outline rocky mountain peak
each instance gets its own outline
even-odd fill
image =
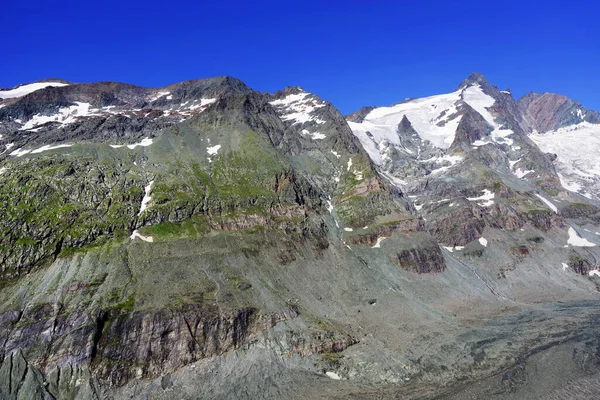
[[[475,73],[472,73],[465,79],[461,82],[457,89],[462,89],[475,85],[479,85],[483,87],[490,86],[489,82],[487,80],[484,76],[484,75],[478,72],[473,72]]]
[[[600,122],[600,114],[596,111],[587,109],[578,102],[560,94],[550,93],[542,93],[530,92],[518,100],[517,104],[521,112],[531,128],[539,132],[545,132],[558,129],[583,122],[596,123]]]

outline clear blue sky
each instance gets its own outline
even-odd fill
[[[529,91],[549,91],[564,94],[581,102],[587,107],[600,110],[600,6],[593,1],[433,1],[278,1],[162,1],[29,1],[5,0],[0,10],[0,34],[4,44],[0,61],[0,88],[49,77],[58,77],[77,82],[110,80],[155,87],[183,80],[222,75],[237,76],[256,90],[272,92],[289,85],[299,85],[334,103],[346,114],[365,105],[386,105],[411,97],[430,95],[453,90],[470,72],[479,71],[501,89],[510,88],[517,98]]]

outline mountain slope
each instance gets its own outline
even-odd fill
[[[528,123],[510,93],[498,91],[479,74],[472,74],[451,94],[407,101],[391,107],[365,108],[348,123],[332,104],[296,86],[271,94],[257,92],[231,76],[189,81],[155,89],[110,82],[53,85],[2,99],[0,110],[0,144],[6,148],[0,157],[0,259],[2,263],[0,301],[0,395],[9,398],[197,398],[265,398],[432,397],[447,394],[454,384],[475,381],[527,363],[532,353],[574,340],[588,371],[597,371],[597,271],[600,213],[594,202],[562,188],[551,157],[540,151],[528,134]]]

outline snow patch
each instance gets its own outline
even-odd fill
[[[591,276],[595,276],[593,275],[600,277],[600,271],[596,270],[592,270],[590,271],[589,271],[588,275]]]
[[[562,265],[562,267],[563,271],[569,270],[567,269],[569,268],[568,264],[563,262]]]
[[[337,380],[341,380],[341,377],[337,374],[336,373],[331,371],[327,371],[326,374],[330,379]]]
[[[318,124],[325,124],[326,121],[320,119],[312,114],[316,109],[324,107],[326,104],[319,100],[308,97],[310,93],[302,92],[297,94],[291,94],[281,99],[270,102],[270,104],[276,108],[279,113],[282,120],[289,121],[293,121],[292,125],[299,124],[303,124],[309,122],[314,122]]]
[[[333,213],[332,212],[334,208],[330,200],[327,200],[327,205],[328,205],[327,209],[329,213]]]
[[[216,155],[221,147],[221,145],[214,145],[216,146],[208,147],[207,149],[207,153],[212,156],[212,155]]]
[[[478,239],[479,242],[482,246],[487,247],[488,243],[487,239],[486,239],[482,237]]]
[[[351,232],[354,230],[351,228],[346,227],[345,226],[344,231]]]
[[[21,97],[39,90],[43,89],[47,87],[56,87],[69,86],[65,83],[55,82],[39,82],[20,86],[14,89],[5,91],[0,91],[0,99],[15,98]]]
[[[530,173],[536,172],[533,170],[522,170],[521,168],[517,168],[514,173],[517,178],[521,179],[523,178]]]
[[[89,103],[75,102],[75,105],[67,107],[60,108],[57,113],[49,116],[38,114],[35,115],[22,126],[19,130],[30,130],[32,129],[50,122],[57,122],[64,125],[76,122],[78,117],[100,115],[89,110],[91,106]]]
[[[142,214],[143,211],[147,209],[148,205],[151,200],[151,198],[150,194],[154,181],[150,181],[148,185],[145,188],[145,193],[141,203],[139,213],[138,211],[138,216]]]
[[[341,156],[340,154],[333,150],[330,151],[330,152],[339,159]]]
[[[161,91],[157,93],[148,100],[151,102],[153,102],[157,100],[162,97],[170,95],[171,93],[167,91]]]
[[[15,150],[9,154],[13,156],[20,157],[30,153],[33,154],[37,154],[42,152],[61,148],[65,148],[72,147],[72,145],[68,144],[63,144],[59,145],[45,145],[37,149],[33,150],[28,150],[20,148],[20,149]],[[7,150],[11,147],[12,147],[12,143],[10,147],[7,144]]]
[[[303,129],[302,132],[303,135],[309,136],[314,140],[321,140],[326,138],[326,135],[323,134],[319,132],[310,132],[309,130],[305,129]]]
[[[545,203],[550,209],[556,213],[558,213],[558,210],[556,206],[548,200],[540,195],[536,193],[535,196],[537,197]]]
[[[581,237],[575,230],[574,228],[570,227],[569,226],[568,235],[569,233],[569,238],[567,242],[570,245],[577,247],[594,247],[597,245],[595,244],[590,242],[586,239]]]
[[[381,242],[385,240],[385,239],[389,239],[386,237],[378,237],[376,242],[375,245],[372,246],[372,248],[380,248]]]
[[[143,236],[136,230],[135,229],[130,237],[131,240],[134,240],[136,237],[146,242],[148,242],[152,243],[153,241],[153,237],[151,236]]]
[[[495,102],[494,98],[484,93],[484,92],[480,85],[474,85],[468,87],[463,90],[463,100],[483,117],[494,129],[490,135],[493,140],[498,143],[504,143],[508,145],[512,145],[513,141],[507,137],[515,133],[511,130],[504,127],[496,123],[494,118],[488,109],[493,106]]]
[[[141,142],[133,144],[125,145],[110,145],[110,147],[115,148],[121,148],[125,146],[130,149],[134,149],[139,146],[141,147],[145,147],[149,146],[153,143],[153,139],[149,138],[143,138]]]
[[[487,189],[484,189],[482,195],[478,197],[471,198],[467,198],[467,200],[471,201],[477,201],[479,206],[488,207],[492,206],[494,203],[495,193],[494,193]]]

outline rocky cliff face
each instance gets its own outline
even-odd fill
[[[0,92],[0,209],[4,215],[0,222],[0,398],[195,398],[200,391],[210,398],[305,398],[361,396],[435,396],[437,388],[496,374],[529,354],[533,346],[554,346],[556,336],[565,340],[577,336],[569,327],[586,325],[592,336],[595,322],[598,199],[568,191],[555,169],[556,157],[543,153],[528,135],[533,108],[489,84],[481,74],[472,74],[453,93],[402,102],[390,107],[366,107],[346,120],[332,104],[296,86],[271,94],[256,92],[237,79],[225,77],[183,82],[156,90],[109,82],[81,84],[52,79]],[[545,320],[553,320],[552,336],[537,334]]]

